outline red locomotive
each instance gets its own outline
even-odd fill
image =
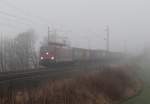
[[[40,49],[40,64],[43,65],[48,65],[58,63],[64,63],[71,62],[72,60],[72,48],[69,46],[65,44],[61,43],[49,42],[50,43],[46,46],[42,46]]]

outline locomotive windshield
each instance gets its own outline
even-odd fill
[[[40,49],[40,53],[43,53],[48,52],[48,46],[42,46]]]

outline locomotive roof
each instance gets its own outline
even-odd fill
[[[49,42],[49,45],[62,46],[67,46],[67,44],[63,43],[53,42]]]

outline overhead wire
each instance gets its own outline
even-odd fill
[[[43,24],[48,25],[48,21],[42,17],[38,16],[36,16],[32,14],[31,13],[26,11],[23,9],[16,6],[12,3],[10,3],[5,0],[1,0],[2,4],[3,3],[10,8],[12,8],[20,12],[25,14],[27,18],[28,17],[29,17],[30,14],[30,18],[33,17],[35,18],[33,19],[37,18],[36,19],[38,18],[39,19],[38,22],[42,22]]]
[[[33,24],[22,21],[19,21],[15,18],[10,18],[5,16],[5,18],[0,17],[1,18],[5,20],[7,20],[7,23],[9,21],[17,23],[28,26],[31,26]],[[1,14],[0,13],[0,15],[1,15]]]
[[[23,20],[33,24],[35,24],[35,22],[26,18],[19,16],[17,16],[13,14],[8,13],[4,11],[0,10],[0,14],[10,17],[11,17]]]
[[[0,22],[1,27],[2,26],[5,26],[9,28],[14,28],[15,29],[22,28],[8,23],[6,23]]]

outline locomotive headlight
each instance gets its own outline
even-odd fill
[[[52,60],[56,59],[52,56],[51,59]]]
[[[42,60],[45,58],[41,57],[41,61]]]
[[[47,55],[50,53],[46,52],[46,56]]]

